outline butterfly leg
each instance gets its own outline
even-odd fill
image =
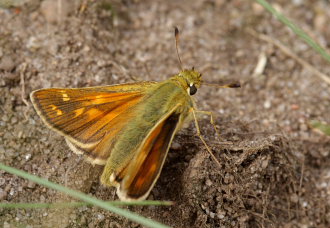
[[[196,114],[202,114],[210,116],[210,122],[213,127],[215,131],[217,136],[218,136],[219,138],[220,134],[214,121],[214,116],[212,112],[211,111],[207,111],[195,110]],[[224,142],[219,140],[219,143],[225,145],[232,145],[232,143],[230,142]]]
[[[210,122],[213,127],[215,131],[218,136],[220,135],[218,130],[215,124],[214,120],[214,116],[212,112],[210,111],[205,111],[195,110],[196,114],[202,114],[210,116]]]
[[[191,109],[191,111],[193,114],[195,124],[197,132],[198,135],[201,140],[209,153],[214,160],[220,168],[221,166],[221,164],[220,163],[211,150],[210,147],[209,147],[201,134],[198,122],[196,115],[196,112],[200,112],[193,109]]]

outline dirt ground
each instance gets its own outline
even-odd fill
[[[193,124],[179,132],[175,138],[161,175],[148,199],[169,200],[176,202],[174,206],[126,207],[140,214],[174,227],[330,227],[330,139],[308,127],[311,120],[330,122],[330,86],[301,64],[270,43],[251,35],[250,30],[267,35],[284,43],[290,50],[322,72],[330,75],[330,65],[288,29],[253,1],[232,0],[166,1],[83,1],[53,1],[13,1],[14,7],[0,9],[0,161],[6,164],[106,200],[117,199],[114,188],[101,186],[98,177],[102,171],[102,166],[92,166],[70,151],[62,137],[51,131],[43,124],[32,107],[28,95],[35,89],[53,87],[79,87],[105,85],[137,81],[161,81],[178,72],[179,68],[174,46],[173,27],[177,25],[181,29],[180,46],[181,58],[185,67],[198,69],[203,75],[205,81],[216,83],[224,79],[239,80],[242,84],[242,89],[222,89],[203,87],[195,95],[199,109],[214,112],[219,135],[215,134],[207,116],[200,121],[201,130],[206,140],[221,163],[221,168],[213,161],[196,134],[196,130]],[[0,227],[24,227],[142,227],[121,217],[95,207],[80,207],[60,209],[0,209]],[[299,25],[324,47],[330,49],[330,28],[328,22],[330,18],[329,1],[283,1],[276,1],[275,6]],[[65,202],[71,199],[55,191],[0,171],[0,202]],[[261,72],[254,72],[258,64]]]

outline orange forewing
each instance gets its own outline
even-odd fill
[[[150,82],[131,84],[100,87],[74,89],[56,88],[39,90],[32,93],[31,98],[39,114],[47,125],[61,134],[65,136],[70,147],[74,152],[86,154],[92,161],[96,159],[96,163],[104,163],[109,156],[113,139],[116,135],[123,127],[127,119],[132,118],[133,107],[142,100],[146,89],[155,83]]]

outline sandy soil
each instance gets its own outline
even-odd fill
[[[242,89],[221,89],[202,87],[196,95],[199,109],[213,111],[220,134],[216,135],[206,116],[200,122],[202,133],[221,163],[221,169],[212,160],[199,139],[193,124],[179,132],[174,141],[160,178],[148,199],[176,201],[172,207],[127,207],[138,213],[174,227],[330,227],[330,139],[309,128],[310,120],[330,122],[330,86],[272,44],[252,36],[247,30],[251,29],[260,34],[265,34],[284,43],[289,49],[324,73],[330,74],[329,64],[284,26],[259,6],[250,1],[87,1],[86,8],[81,8],[81,1],[15,1],[15,7],[0,9],[0,161],[4,163],[84,192],[104,200],[116,200],[115,189],[101,186],[98,177],[102,171],[102,166],[92,166],[70,151],[63,138],[45,127],[31,106],[28,94],[35,89],[51,87],[78,87],[104,85],[146,80],[161,81],[178,72],[178,66],[172,28],[177,25],[181,31],[180,46],[181,56],[184,66],[188,68],[194,67],[202,72],[205,81],[217,83],[224,79],[241,80]],[[66,209],[40,209],[18,210],[0,209],[0,227],[139,227],[139,225],[92,206]],[[325,48],[330,46],[329,1],[276,1],[276,7],[298,24]],[[4,172],[0,170],[0,202],[60,202],[72,200],[62,194]],[[266,63],[259,75],[254,74],[255,67],[265,59]]]

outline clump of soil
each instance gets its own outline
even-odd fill
[[[190,143],[184,143],[179,155],[173,155],[173,151],[161,177],[161,184],[156,185],[156,189],[167,180],[172,180],[173,184],[169,185],[163,191],[171,193],[171,197],[176,203],[173,215],[176,214],[181,216],[174,216],[178,225],[183,227],[182,223],[184,220],[184,226],[201,227],[222,225],[226,227],[249,226],[253,227],[260,225],[268,226],[284,222],[297,206],[299,182],[299,176],[295,169],[296,165],[287,139],[280,136],[260,134],[256,135],[240,129],[239,123],[232,123],[222,124],[222,128],[237,130],[234,136],[222,135],[228,141],[209,144],[220,160],[221,168],[214,162],[198,140],[196,136],[198,147]],[[186,135],[180,134],[177,140],[181,142],[189,142],[195,135]],[[182,174],[177,177],[173,174],[173,170],[183,170]],[[186,165],[177,164],[176,159],[184,161],[186,157]],[[277,218],[281,215],[282,222]],[[211,142],[218,142],[215,138]],[[202,122],[207,126],[207,121]]]

